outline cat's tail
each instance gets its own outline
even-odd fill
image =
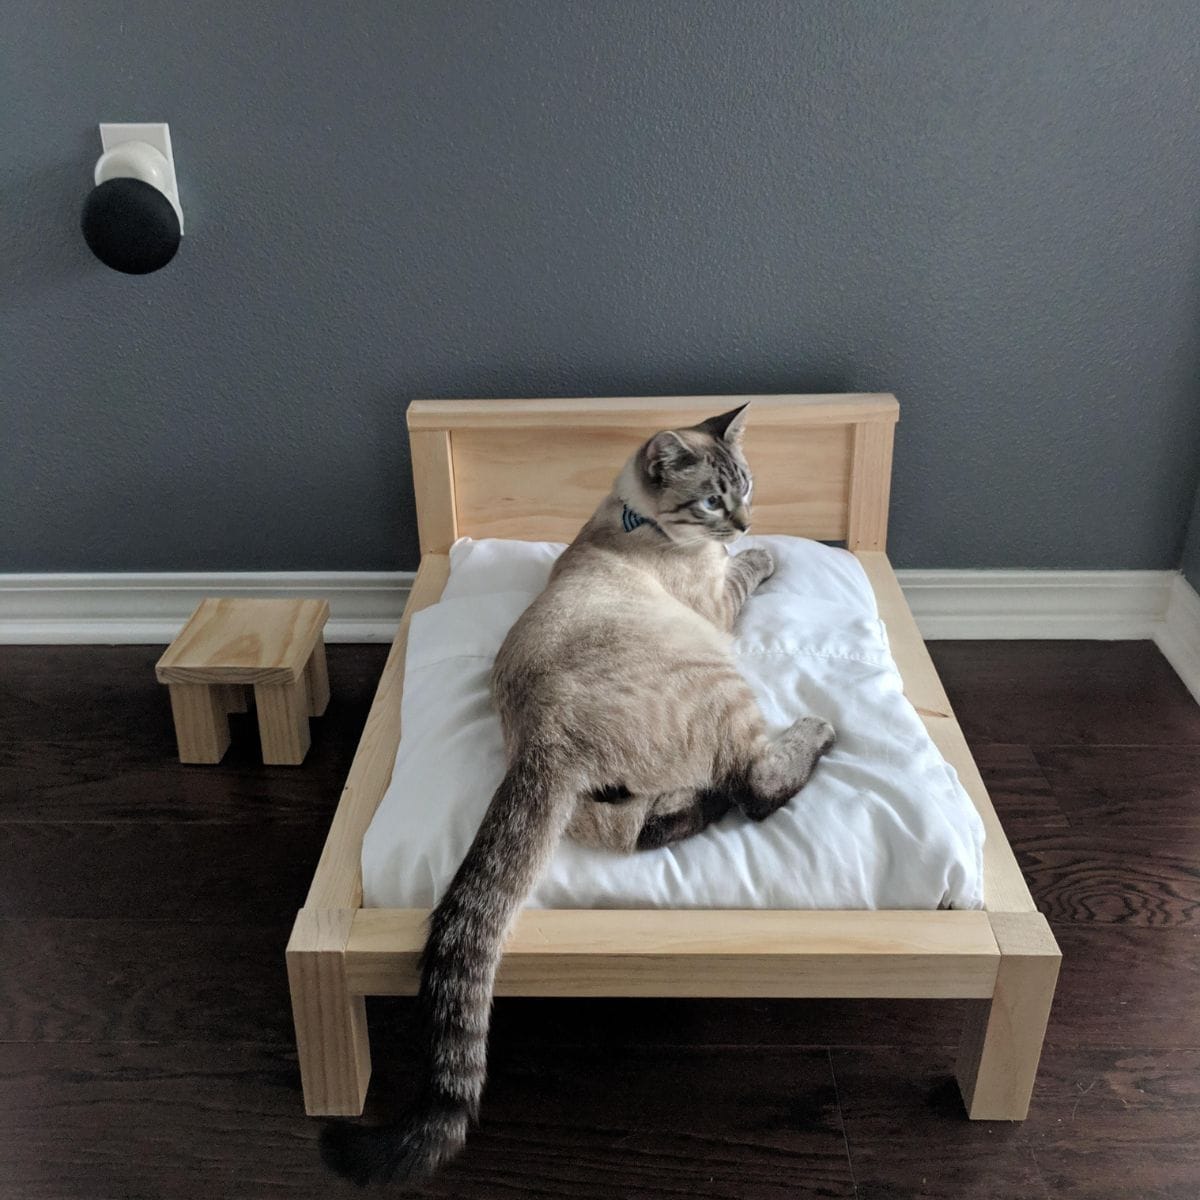
[[[405,1119],[394,1125],[373,1128],[345,1123],[329,1124],[322,1133],[322,1156],[333,1171],[357,1182],[415,1180],[429,1174],[463,1147],[470,1120],[476,1116],[485,1080],[487,1040],[494,979],[509,926],[555,848],[571,815],[575,791],[559,778],[542,755],[518,755],[495,794],[476,837],[444,897],[431,914],[417,1005],[421,1028],[422,1075],[418,1099]]]

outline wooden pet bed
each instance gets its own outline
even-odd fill
[[[970,1000],[956,1071],[968,1114],[973,1119],[1021,1120],[1027,1112],[1060,963],[1059,949],[1043,916],[1037,911],[885,552],[896,400],[891,395],[833,395],[413,402],[408,415],[422,560],[308,895],[287,947],[287,963],[306,1110],[311,1115],[358,1115],[363,1107],[371,1069],[364,996],[415,994],[427,911],[362,908],[362,838],[388,785],[398,744],[406,643],[411,615],[437,601],[448,577],[448,550],[458,536],[571,541],[635,446],[658,429],[689,424],[753,399],[745,449],[755,477],[754,531],[842,541],[857,555],[872,583],[909,699],[971,796],[986,826],[984,911],[525,910],[508,942],[495,987],[498,996],[962,998]]]

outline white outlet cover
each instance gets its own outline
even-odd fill
[[[120,145],[131,142],[139,142],[148,144],[163,155],[167,163],[168,174],[167,187],[164,191],[175,210],[180,222],[180,234],[183,234],[183,215],[178,192],[169,127],[168,123],[100,123],[99,127],[103,151],[107,152]]]

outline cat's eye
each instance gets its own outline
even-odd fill
[[[703,498],[701,502],[701,506],[708,511],[716,511],[722,507],[722,502],[721,497],[714,495]]]

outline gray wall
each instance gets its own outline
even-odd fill
[[[1185,543],[1182,566],[1184,574],[1193,587],[1200,591],[1200,491],[1198,491]]]
[[[0,337],[0,571],[411,567],[417,555],[402,412],[411,397],[890,389],[901,396],[892,550],[900,565],[1152,568],[1178,565],[1200,446],[1196,390],[1200,345],[1200,4],[1085,0],[805,3],[798,0],[562,3],[101,2],[0,0],[5,40],[0,85]],[[176,262],[152,278],[124,278],[91,259],[76,229],[103,120],[169,119],[189,232]]]

